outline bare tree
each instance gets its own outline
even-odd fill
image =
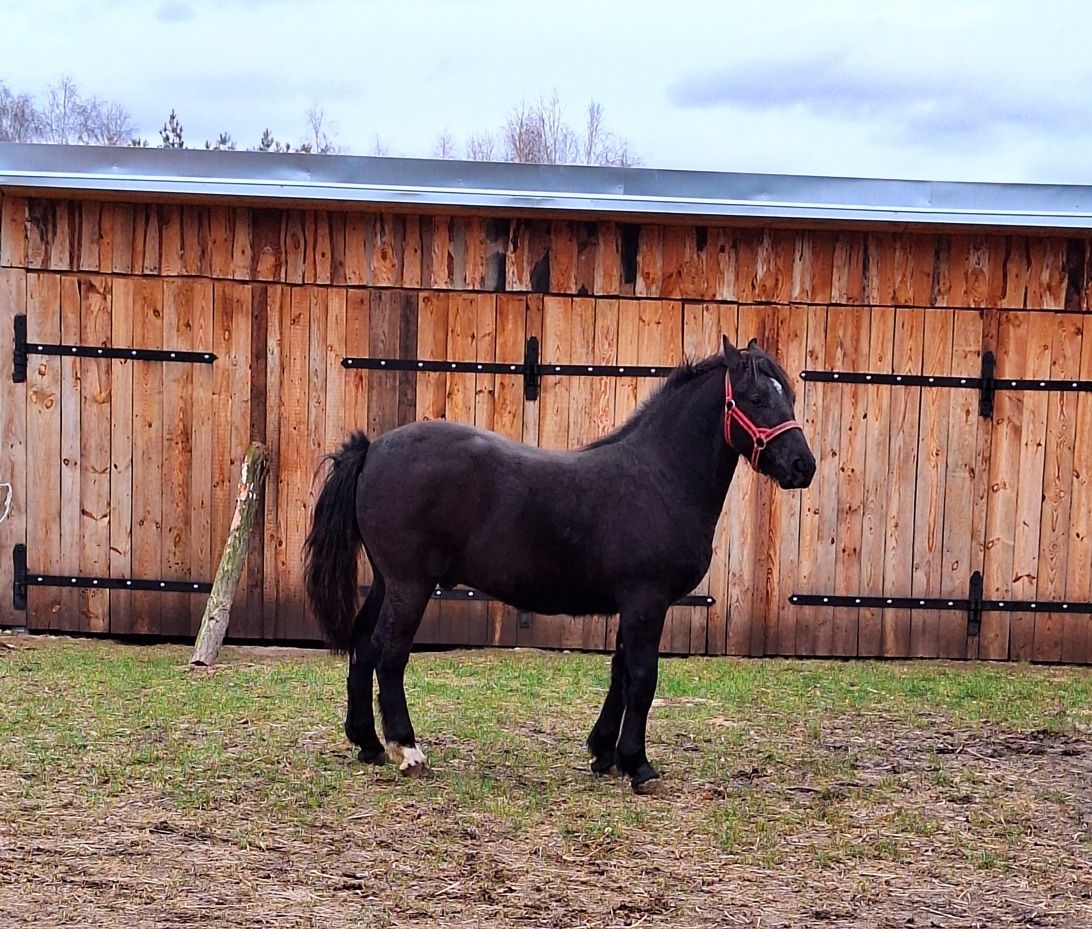
[[[334,141],[335,127],[328,119],[323,108],[314,104],[307,109],[306,116],[308,127],[308,138],[299,148],[315,154],[337,154],[341,150]]]
[[[0,141],[8,142],[27,143],[43,140],[46,129],[45,118],[36,105],[33,98],[26,94],[15,95],[4,83],[0,82]]]
[[[490,162],[499,160],[496,154],[497,144],[494,138],[488,133],[482,133],[475,135],[471,135],[467,141],[466,148],[466,158],[470,160]]]
[[[378,134],[376,134],[372,154],[373,156],[384,157],[390,156],[390,149],[387,143],[382,140]]]
[[[449,129],[445,129],[437,139],[434,148],[434,157],[441,159],[447,160],[456,159],[456,154],[455,141]]]
[[[83,119],[83,107],[78,87],[72,77],[66,75],[48,88],[45,115],[47,141],[59,144],[71,144],[79,141]]]
[[[110,145],[114,146],[130,144],[136,133],[136,128],[129,110],[120,104],[101,100],[97,96],[80,108],[79,142],[88,144]]]
[[[221,132],[214,144],[206,140],[205,145],[205,150],[227,150],[232,151],[236,150],[237,145],[230,133],[225,132]]]

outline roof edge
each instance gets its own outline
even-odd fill
[[[1059,230],[1092,230],[1092,186],[895,180],[625,168],[470,162],[442,160],[0,143],[0,190],[10,194],[57,196],[151,197],[255,202],[412,211],[452,210],[497,213],[574,214],[604,218],[808,223]]]

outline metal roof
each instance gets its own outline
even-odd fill
[[[12,194],[216,200],[335,207],[425,211],[464,210],[497,214],[576,214],[593,217],[678,219],[791,224],[808,223],[1092,230],[1092,186],[887,180],[649,169],[469,162],[441,160],[0,143],[0,190]]]

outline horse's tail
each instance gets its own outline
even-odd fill
[[[354,432],[338,451],[328,456],[332,464],[316,503],[311,528],[306,541],[306,585],[308,598],[330,648],[340,652],[349,652],[353,646],[353,631],[357,594],[359,555],[362,542],[356,519],[356,487],[370,443],[364,432]]]

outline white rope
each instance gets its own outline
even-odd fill
[[[10,514],[13,495],[13,489],[12,484],[8,482],[0,483],[0,488],[6,488],[7,490],[3,513],[0,517],[0,523],[4,522]]]

